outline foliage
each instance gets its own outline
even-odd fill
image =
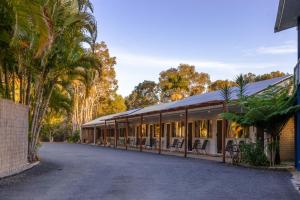
[[[126,110],[125,101],[122,96],[118,95],[116,92],[118,87],[117,83],[115,70],[114,67],[116,63],[116,58],[110,56],[109,50],[107,46],[104,42],[96,43],[94,46],[95,57],[100,60],[100,64],[96,66],[96,70],[92,69],[83,69],[79,72],[81,81],[73,81],[71,87],[73,99],[73,103],[72,122],[73,132],[79,129],[82,124],[96,117],[117,112],[121,112]]]
[[[62,115],[57,109],[66,105],[65,110],[71,101],[69,88],[72,81],[75,80],[82,81],[75,75],[82,69],[91,69],[95,67],[99,61],[93,54],[93,49],[97,34],[97,30],[96,23],[92,14],[92,7],[89,0],[50,0],[46,1],[40,0],[3,0],[0,4],[1,15],[0,22],[0,43],[1,47],[0,66],[0,96],[29,106],[30,110],[29,146],[28,151],[28,157],[29,161],[34,161],[37,157],[37,150],[40,133],[47,120],[46,118],[48,114],[55,110],[54,115]],[[62,93],[66,100],[70,100],[67,106],[66,102],[52,97],[63,97],[57,93]],[[90,45],[91,51],[87,51],[83,46],[83,43]]]
[[[299,109],[300,111],[300,106],[295,105],[296,95],[294,91],[291,95],[290,92],[290,87],[284,86],[272,86],[263,92],[259,94],[248,97],[246,101],[242,104],[238,104],[243,107],[243,113],[223,113],[222,116],[229,120],[235,121],[244,126],[253,126],[264,127],[264,130],[271,134],[274,137],[278,136],[289,118],[295,114]]]
[[[80,134],[79,131],[76,131],[76,132],[68,137],[67,140],[69,143],[75,143],[79,142],[80,138]]]
[[[264,152],[264,149],[262,148],[263,144],[262,146],[258,140],[256,143],[244,144],[242,144],[240,148],[241,158],[241,162],[255,166],[266,166],[270,163],[269,162]]]
[[[127,98],[126,96],[126,105],[128,109],[140,108],[155,104],[157,104],[159,101],[159,92],[158,85],[153,81],[149,81],[145,80],[137,85],[132,92]]]
[[[300,110],[300,105],[295,105],[296,99],[296,93],[292,89],[292,83],[287,83],[284,85],[272,86],[268,88],[264,91],[258,94],[254,95],[248,97],[235,102],[230,103],[236,104],[240,107],[242,112],[225,112],[221,114],[224,119],[236,122],[245,127],[250,126],[254,126],[265,131],[266,132],[271,135],[273,142],[275,142],[279,140],[280,133],[287,122],[294,114]],[[272,164],[275,157],[276,157],[276,164],[280,162],[278,148],[273,148],[269,150],[276,156],[271,159]]]
[[[255,82],[265,80],[274,78],[279,77],[281,77],[287,75],[286,73],[278,71],[274,71],[272,72],[259,75],[254,74],[250,72],[246,74],[243,75],[244,78],[247,83]]]
[[[223,85],[229,84],[230,87],[236,86],[236,83],[234,81],[224,80],[217,80],[213,82],[208,86],[208,90],[211,91],[215,91],[220,90],[225,86]]]
[[[240,78],[241,81],[242,79],[245,83],[251,83],[264,80],[280,77],[287,75],[286,73],[278,71],[274,71],[272,72],[260,75],[257,75],[250,72],[246,74],[243,74],[243,79]],[[237,80],[233,81],[223,80],[217,80],[213,82],[208,86],[208,90],[211,91],[221,90],[222,89],[225,82],[228,82],[231,88],[233,86],[238,86],[237,84]],[[241,76],[241,74],[239,75],[240,76]]]
[[[222,97],[225,102],[226,103],[227,103],[231,100],[233,91],[231,86],[230,85],[230,81],[226,80],[225,80],[220,91],[220,96]]]
[[[191,65],[184,64],[180,64],[177,68],[171,68],[167,70],[160,73],[159,82],[159,86],[161,90],[161,102],[173,101],[181,99],[185,97],[190,96],[197,94],[200,94],[206,91],[207,86],[210,84],[210,78],[207,73],[199,72],[195,71],[195,66]]]

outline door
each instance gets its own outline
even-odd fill
[[[167,124],[166,140],[166,147],[169,148],[170,146],[170,140],[171,128],[171,124]]]
[[[222,152],[222,120],[217,120],[217,152],[220,153]]]
[[[189,122],[191,123],[188,123],[188,151],[192,151],[193,140],[192,135],[192,131],[193,123]]]

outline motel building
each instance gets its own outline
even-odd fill
[[[187,157],[203,157],[216,160],[225,161],[225,157],[231,157],[226,150],[226,146],[231,145],[238,145],[244,143],[255,143],[258,139],[264,142],[266,149],[271,136],[253,127],[244,128],[235,123],[228,122],[226,127],[220,115],[224,110],[224,101],[219,90],[189,97],[178,101],[166,103],[162,103],[138,109],[131,110],[101,117],[84,124],[81,128],[81,142],[87,144],[101,145],[101,146],[131,150],[151,152],[162,154],[170,154]],[[284,128],[280,136],[280,155],[282,161],[293,161],[295,156],[295,149],[294,118],[291,118]],[[289,75],[287,76],[247,84],[246,91],[247,96],[259,94],[271,86],[278,85],[287,85],[294,78]],[[234,87],[232,89],[231,101],[237,100],[238,88]],[[240,108],[233,103],[228,105],[229,111],[239,112]],[[267,149],[265,154],[269,155]]]

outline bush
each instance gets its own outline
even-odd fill
[[[75,143],[79,142],[80,138],[80,134],[79,131],[77,131],[72,135],[68,136],[67,141],[70,143]]]
[[[255,166],[266,166],[270,163],[269,162],[266,155],[265,155],[263,147],[260,142],[256,142],[258,143],[243,144],[240,148],[241,152],[241,162]]]

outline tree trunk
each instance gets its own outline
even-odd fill
[[[6,63],[4,66],[4,71],[5,85],[5,96],[4,94],[5,98],[10,99],[9,84],[9,82],[8,71]]]
[[[16,73],[12,72],[12,99],[15,103],[15,74]]]

